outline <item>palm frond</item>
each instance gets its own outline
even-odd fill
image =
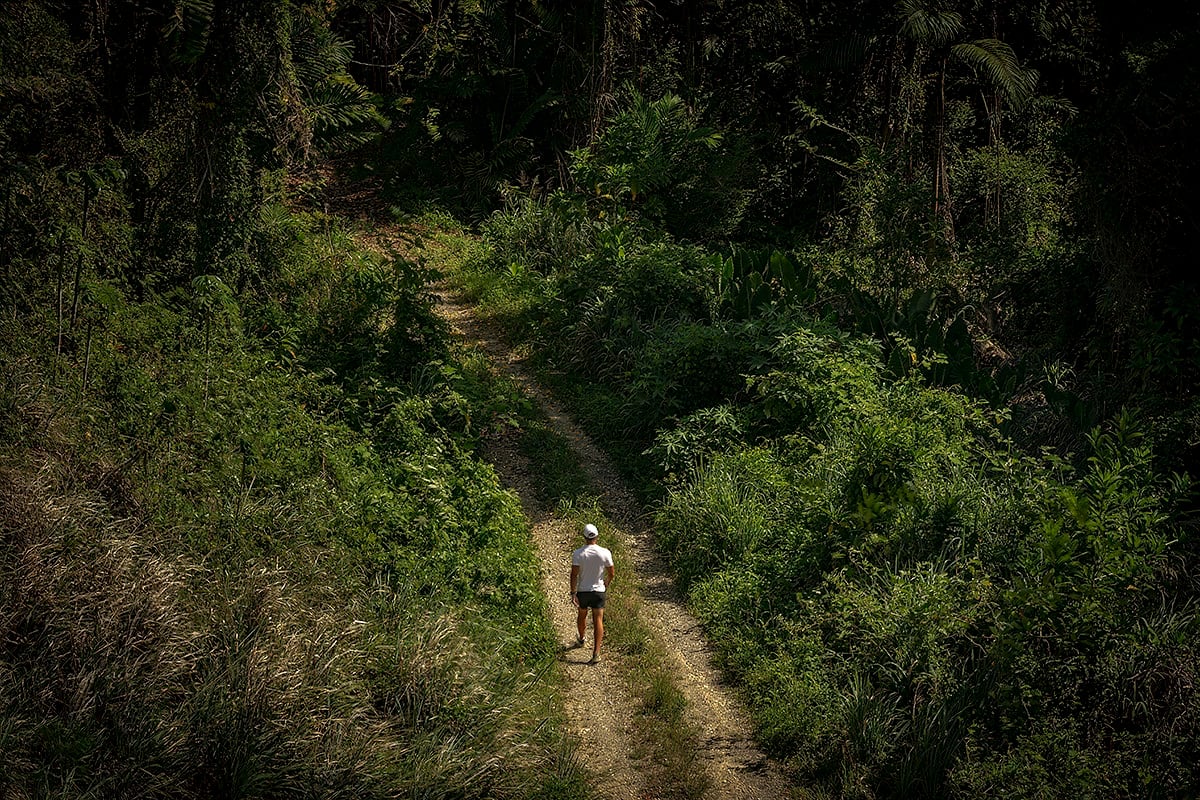
[[[353,44],[336,36],[327,28],[320,25],[299,23],[293,27],[291,38],[291,47],[293,66],[298,81],[303,85],[314,85],[333,73],[343,72],[353,57]]]
[[[166,37],[174,46],[171,52],[171,59],[179,63],[193,64],[199,61],[204,51],[212,21],[214,0],[178,0],[163,30]]]
[[[368,141],[386,126],[386,119],[379,109],[380,104],[377,96],[356,82],[346,69],[353,56],[351,43],[334,35],[328,28],[307,17],[300,17],[294,25],[290,37],[293,70],[314,138],[323,150],[340,150]]]
[[[806,60],[818,71],[844,71],[857,67],[865,60],[870,44],[870,38],[858,32],[851,32],[849,35],[824,43],[809,55]]]
[[[555,89],[547,89],[524,108],[513,123],[509,126],[507,131],[503,132],[504,139],[514,139],[522,136],[529,125],[540,112],[556,105],[562,100],[561,96]]]
[[[938,4],[929,0],[900,0],[897,4],[897,12],[901,22],[901,33],[917,42],[934,46],[944,45],[963,33],[965,29],[961,15],[953,10],[943,8]]]
[[[334,76],[305,93],[305,108],[316,142],[324,152],[341,152],[370,141],[387,127],[387,120],[379,110],[376,96],[344,74]]]
[[[1021,66],[1011,46],[997,39],[981,39],[954,45],[951,50],[954,55],[970,65],[977,71],[982,74],[1015,105],[1020,105],[1033,96],[1039,76],[1036,70]]]
[[[321,133],[330,129],[337,129],[360,123],[379,120],[381,116],[373,101],[373,96],[369,91],[351,80],[346,80],[336,76],[315,87],[306,97],[306,108],[316,133]]]

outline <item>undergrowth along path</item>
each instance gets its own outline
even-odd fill
[[[689,764],[703,772],[702,780],[691,782],[704,798],[773,799],[796,795],[778,767],[754,742],[749,717],[713,664],[713,652],[701,634],[699,623],[684,605],[654,547],[647,517],[606,456],[573,421],[538,382],[521,358],[447,281],[435,287],[437,310],[464,343],[485,353],[496,373],[513,383],[544,411],[550,429],[567,443],[596,492],[605,518],[620,530],[629,563],[618,563],[617,581],[633,581],[640,591],[639,613],[665,657],[665,665],[685,699],[684,720],[695,736]],[[563,663],[569,682],[565,704],[572,732],[580,739],[580,757],[597,776],[599,793],[614,800],[661,797],[663,789],[678,795],[679,783],[672,790],[654,779],[649,756],[638,743],[633,719],[642,703],[620,676],[622,655],[610,647],[599,665],[589,666],[590,646],[579,650],[564,650]],[[519,493],[540,555],[542,581],[556,633],[564,644],[575,637],[575,610],[569,601],[567,581],[571,550],[582,542],[574,525],[560,518],[541,500],[528,462],[512,435],[489,442],[488,454],[505,484]]]

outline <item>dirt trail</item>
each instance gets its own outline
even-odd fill
[[[749,718],[712,664],[712,651],[701,635],[698,622],[684,607],[665,568],[655,553],[645,515],[603,454],[536,381],[496,331],[478,319],[462,298],[444,284],[436,287],[438,310],[464,342],[485,352],[496,371],[514,382],[548,414],[551,427],[569,443],[598,493],[605,516],[622,530],[635,563],[618,565],[618,581],[632,569],[642,588],[642,613],[668,654],[668,665],[688,700],[688,722],[699,735],[697,762],[709,771],[709,799],[778,798],[793,796],[784,777],[753,742]],[[612,800],[640,800],[659,797],[654,786],[648,785],[634,753],[633,718],[638,706],[615,671],[613,660],[621,656],[609,649],[599,666],[587,665],[591,647],[565,651],[565,667],[574,690],[566,699],[568,717],[589,767],[595,771],[601,793]],[[503,440],[491,443],[488,454],[505,484],[519,493],[541,557],[543,587],[550,604],[554,628],[563,643],[574,640],[575,614],[568,596],[569,551],[583,542],[575,531],[538,500],[526,459],[518,452],[515,441]]]
[[[634,564],[617,564],[618,580],[631,580],[641,587],[641,614],[667,654],[668,665],[687,701],[687,723],[698,735],[696,763],[706,768],[708,789],[704,800],[773,800],[804,797],[807,793],[791,784],[755,744],[749,717],[713,664],[713,652],[701,634],[699,623],[685,608],[666,569],[656,553],[646,515],[605,456],[539,384],[498,332],[475,315],[473,308],[444,281],[435,287],[436,309],[465,344],[486,354],[494,369],[520,387],[547,415],[551,428],[568,442],[598,495],[605,517],[621,530]],[[564,700],[571,732],[580,742],[580,754],[595,777],[599,794],[609,800],[657,800],[661,793],[648,777],[653,771],[638,753],[633,724],[640,702],[631,695],[617,668],[620,654],[609,648],[598,665],[589,665],[590,649],[564,650],[563,666],[573,689]],[[575,611],[569,600],[567,584],[571,551],[583,540],[539,498],[528,462],[512,436],[489,442],[486,453],[505,485],[519,493],[541,560],[541,579],[559,641],[565,644],[575,639]],[[324,210],[365,222],[370,232],[360,237],[362,244],[383,253],[398,253],[418,258],[436,248],[426,231],[398,229],[373,185],[342,183],[329,167]]]

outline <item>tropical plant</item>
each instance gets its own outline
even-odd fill
[[[991,106],[986,109],[989,120],[989,135],[994,142],[1000,130],[1000,98],[1007,99],[1010,104],[1018,105],[1032,97],[1038,77],[1036,70],[1021,67],[1011,46],[996,38],[964,39],[966,29],[961,14],[939,0],[901,0],[896,4],[901,34],[915,44],[917,60],[935,62],[935,79],[931,90],[933,97],[933,214],[944,220],[949,234],[953,236],[947,151],[947,121],[946,70],[952,57],[978,73],[996,93]]]
[[[330,155],[340,153],[369,141],[380,134],[388,123],[379,107],[381,99],[354,80],[347,70],[353,56],[353,45],[348,41],[337,37],[323,20],[311,11],[293,15],[290,34],[291,56],[305,115],[311,130],[312,142],[322,153]]]
[[[744,207],[744,192],[737,178],[742,166],[735,155],[723,146],[724,134],[712,128],[700,125],[697,113],[678,96],[669,94],[651,101],[629,86],[626,103],[610,116],[600,136],[588,147],[572,151],[572,179],[586,192],[593,193],[604,214],[616,215],[633,212],[679,236],[691,238],[712,238],[726,234],[736,227]]]

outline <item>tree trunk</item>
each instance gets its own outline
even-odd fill
[[[229,286],[241,289],[246,282],[249,246],[262,197],[260,182],[261,165],[272,163],[283,144],[279,128],[286,125],[286,111],[281,108],[287,43],[287,3],[283,0],[219,0],[214,4],[211,30],[202,63],[199,99],[202,112],[196,167],[199,199],[196,274],[220,274]]]
[[[948,242],[954,239],[953,219],[950,201],[950,189],[946,158],[946,109],[945,82],[947,59],[944,55],[939,68],[935,118],[934,196],[933,214],[935,218],[941,223],[943,235]]]
[[[73,333],[76,327],[79,308],[81,277],[84,259],[84,244],[86,240],[89,209],[91,197],[91,189],[85,181],[83,199],[80,242],[80,248],[77,259],[73,284],[71,308],[70,326]]]

